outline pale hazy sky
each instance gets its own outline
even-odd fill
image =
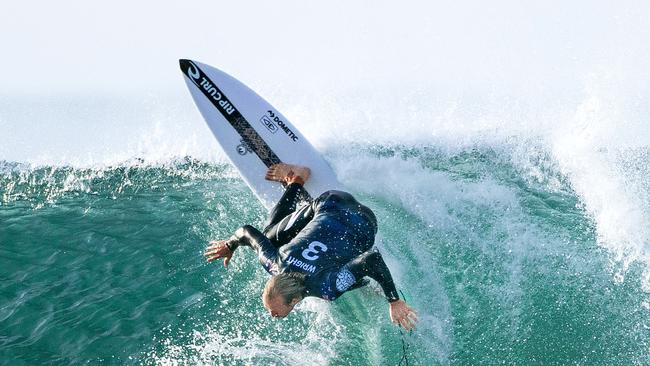
[[[120,161],[132,157],[207,156],[216,150],[215,142],[192,103],[178,66],[178,58],[191,58],[223,69],[253,88],[286,114],[317,144],[329,137],[339,139],[343,129],[354,138],[377,136],[395,130],[394,121],[399,121],[398,136],[471,136],[471,131],[492,128],[509,135],[519,127],[545,132],[547,118],[557,126],[565,124],[561,116],[545,117],[544,113],[592,111],[591,97],[616,106],[601,106],[602,111],[621,115],[612,120],[638,121],[640,128],[619,129],[637,137],[647,130],[645,107],[650,88],[650,1],[551,0],[439,1],[330,0],[319,2],[296,0],[262,1],[68,1],[5,1],[0,2],[0,130],[4,139],[0,147],[0,160],[38,162],[46,164],[81,161]]]
[[[0,73],[1,93],[52,94],[83,91],[108,91],[115,93],[159,88],[167,90],[183,87],[177,64],[178,58],[191,58],[222,68],[249,83],[296,85],[308,88],[325,83],[350,85],[415,80],[440,83],[450,82],[491,83],[497,80],[510,80],[516,83],[537,83],[574,77],[582,70],[599,67],[599,63],[617,63],[620,58],[648,60],[650,6],[647,1],[368,1],[205,1],[193,2],[159,1],[28,1],[4,1],[0,7]]]

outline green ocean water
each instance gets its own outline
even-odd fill
[[[450,151],[436,146],[399,146],[362,145],[330,150],[326,156],[350,191],[376,212],[380,224],[378,243],[404,296],[421,314],[418,330],[404,336],[389,322],[387,305],[375,286],[351,292],[331,304],[314,298],[303,303],[286,320],[271,319],[262,307],[260,293],[267,276],[251,251],[238,250],[229,268],[205,262],[201,254],[209,241],[227,237],[242,224],[262,225],[266,211],[229,165],[186,158],[153,165],[139,159],[114,166],[80,168],[0,163],[0,365],[66,365],[89,364],[141,365],[398,365],[578,365],[650,365],[650,295],[643,290],[646,264],[638,260],[624,261],[601,243],[597,221],[553,159],[543,153],[526,156],[524,166],[507,149],[479,146]]]

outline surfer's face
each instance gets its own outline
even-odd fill
[[[281,318],[285,317],[292,311],[294,307],[299,301],[298,299],[294,299],[291,303],[287,304],[285,302],[280,296],[271,297],[263,296],[263,300],[264,306],[269,312],[272,317]]]

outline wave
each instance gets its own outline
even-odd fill
[[[533,92],[519,96],[501,92],[469,95],[420,86],[397,96],[394,88],[353,90],[339,97],[262,91],[322,152],[346,187],[376,211],[381,222],[378,242],[408,300],[421,310],[421,329],[409,339],[414,364],[525,362],[539,358],[547,363],[590,362],[596,364],[644,363],[647,319],[650,308],[650,191],[650,132],[645,128],[647,99],[644,86],[595,79],[589,88],[559,96]],[[194,251],[181,257],[192,268],[197,269],[201,241],[224,236],[243,222],[261,225],[265,214],[226,160],[186,96],[185,101],[160,99],[90,102],[74,98],[74,105],[55,99],[39,103],[28,100],[10,100],[13,109],[1,108],[0,128],[13,134],[0,149],[0,214],[46,215],[74,204],[73,212],[82,206],[83,223],[96,214],[109,224],[117,203],[123,212],[142,214],[115,234],[131,245],[156,245],[148,237],[164,240],[181,254],[176,242],[194,245]],[[281,349],[298,361],[292,349],[300,350],[321,364],[359,363],[393,363],[401,350],[401,338],[386,320],[384,302],[369,288],[316,312],[305,311],[294,321],[273,327],[274,347],[257,330],[266,321],[262,312],[246,319],[260,304],[249,299],[231,316],[248,320],[228,324],[245,332],[231,339],[200,304],[219,302],[205,297],[187,307],[198,314],[176,330],[155,332],[161,342],[139,356],[143,364],[277,361],[272,354]],[[243,260],[233,264],[247,276],[219,278],[227,283],[258,281],[242,292],[255,300],[263,275],[255,274],[256,266]],[[220,301],[237,295],[228,287],[200,287],[197,293],[217,292]],[[331,331],[321,336],[310,326],[319,313]],[[160,223],[182,232],[160,235]],[[286,336],[293,328],[305,341]],[[79,235],[74,227],[60,235]],[[11,225],[11,230],[36,231]],[[178,223],[192,217],[190,226]],[[141,350],[123,346],[132,354]],[[555,352],[544,352],[541,344]]]
[[[568,163],[559,160],[540,140],[507,139],[458,148],[416,144],[355,144],[333,145],[323,151],[345,186],[378,214],[380,225],[378,244],[407,300],[420,310],[420,330],[408,339],[413,364],[466,363],[480,353],[482,363],[503,360],[502,350],[514,343],[521,345],[506,358],[515,363],[537,356],[551,363],[578,357],[606,363],[624,360],[618,354],[597,352],[604,347],[627,354],[626,362],[642,359],[643,329],[643,320],[650,307],[646,290],[648,269],[643,247],[628,248],[636,242],[619,241],[628,226],[616,226],[615,237],[602,237],[608,219],[594,215],[624,206],[644,208],[641,202],[621,200],[630,190],[612,191],[612,186],[578,181],[584,172],[566,169]],[[216,328],[210,309],[198,310],[211,301],[204,294],[186,304],[196,317],[179,330],[158,330],[158,345],[141,355],[144,364],[231,362],[256,363],[262,360],[284,363],[273,356],[279,351],[300,364],[300,353],[319,365],[352,361],[392,363],[400,353],[400,337],[386,321],[386,308],[376,288],[363,289],[332,305],[308,301],[291,323],[270,323],[267,336],[261,336],[259,325],[268,323],[256,300],[264,277],[250,258],[234,262],[235,278],[229,272],[214,289],[221,300],[235,297],[232,286],[246,282],[238,308],[221,310],[229,321]],[[111,201],[119,203],[124,213],[139,213],[133,225],[146,225],[123,239],[148,243],[141,230],[154,236],[156,223],[181,213],[191,220],[192,237],[222,237],[243,222],[261,225],[266,215],[234,171],[228,164],[185,158],[165,162],[136,159],[106,167],[37,166],[7,162],[0,164],[0,207],[20,207],[43,215],[78,201],[92,214]],[[627,180],[645,167],[646,153],[642,148],[615,155],[626,160],[624,174],[603,178]],[[605,329],[615,337],[574,343],[571,327],[579,327],[586,338]],[[546,344],[558,352],[544,356],[532,344]],[[607,204],[596,208],[588,198],[590,193]],[[174,240],[188,241],[186,234],[169,236]],[[367,350],[362,356],[353,351],[359,349]],[[291,334],[301,334],[302,340],[292,338]],[[638,181],[642,194],[645,182]],[[548,314],[564,314],[557,319]],[[229,332],[240,329],[235,337]]]

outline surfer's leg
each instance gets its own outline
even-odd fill
[[[268,226],[264,229],[263,233],[271,242],[274,246],[278,248],[288,243],[298,235],[301,231],[313,218],[313,211],[312,206],[308,204],[304,204],[295,211],[281,219],[277,223]]]
[[[276,224],[284,218],[294,212],[301,201],[305,201],[305,197],[309,197],[309,195],[301,184],[293,183],[287,186],[283,195],[271,212],[269,220],[266,226],[268,228]]]
[[[272,210],[267,224],[263,232],[277,248],[291,240],[311,219],[314,213],[309,204],[313,201],[308,192],[304,189],[303,184],[309,177],[310,173],[309,168],[280,163],[270,167],[266,175],[266,179],[270,180],[279,181],[287,184],[284,194]],[[301,201],[305,203],[302,207],[297,207]]]
[[[287,243],[299,233],[313,217],[313,211],[311,203],[311,199],[305,200],[305,196],[310,197],[305,189],[299,183],[291,183],[287,188],[284,194],[272,211],[270,219],[263,232],[277,248]],[[302,202],[302,206],[298,204]]]
[[[278,223],[282,219],[296,210],[297,204],[301,201],[311,202],[311,198],[307,191],[303,187],[304,182],[307,181],[310,175],[310,168],[281,163],[270,166],[265,177],[268,180],[277,181],[286,184],[284,193],[282,197],[275,206],[271,212],[270,218],[267,224],[267,228]]]

